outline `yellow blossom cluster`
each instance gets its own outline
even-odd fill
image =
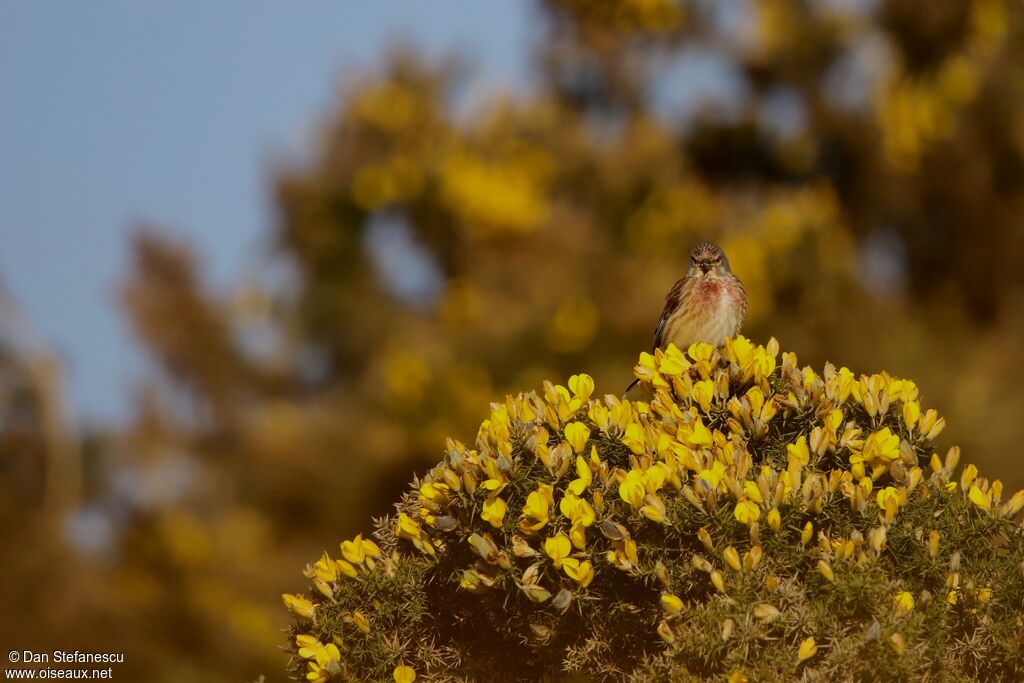
[[[498,402],[480,426],[473,449],[450,438],[444,460],[419,480],[378,532],[383,547],[361,537],[342,543],[340,559],[324,556],[306,571],[314,586],[312,597],[284,596],[297,618],[295,651],[311,681],[335,675],[363,678],[474,675],[489,657],[512,657],[525,638],[530,651],[510,680],[524,680],[555,665],[579,673],[651,669],[654,656],[666,672],[691,672],[713,659],[715,671],[732,676],[794,675],[813,666],[823,675],[843,666],[839,634],[854,626],[865,632],[857,648],[882,640],[901,658],[895,671],[918,671],[927,643],[927,618],[998,620],[1007,606],[1024,594],[1024,543],[1014,518],[1024,507],[1024,491],[1003,502],[1001,482],[988,482],[969,464],[955,480],[960,451],[954,447],[942,459],[930,449],[945,423],[934,410],[921,408],[917,384],[883,373],[863,377],[828,364],[821,373],[800,364],[773,339],[763,346],[738,336],[717,349],[707,343],[641,354],[635,373],[648,393],[647,401],[595,395],[594,381],[585,374]],[[983,556],[964,534],[988,538],[996,533],[1008,550],[999,560]],[[622,633],[651,628],[660,645],[628,643]],[[998,563],[1019,563],[1016,577],[994,588]],[[993,659],[1005,667],[1022,664],[1018,654],[1001,652]],[[585,647],[596,639],[613,643],[599,654]]]
[[[541,151],[533,154],[520,154],[507,162],[495,163],[464,153],[453,154],[444,164],[441,173],[442,192],[445,203],[465,220],[471,234],[478,235],[500,232],[531,232],[541,227],[548,211],[545,184],[551,163]]]
[[[904,172],[916,170],[929,147],[950,136],[954,129],[960,110],[975,101],[982,87],[981,75],[990,68],[1007,36],[1009,24],[1009,4],[1003,0],[975,0],[968,2],[966,34],[960,50],[954,51],[929,74],[924,75],[900,68],[894,69],[881,89],[884,94],[876,100],[876,117],[882,136],[882,146],[886,161],[897,171]]]
[[[375,568],[377,559],[381,557],[381,550],[375,542],[358,535],[353,539],[340,543],[341,557],[332,559],[326,551],[314,564],[308,565],[304,573],[318,593],[328,599],[334,599],[335,587],[343,577],[354,579],[362,572],[372,572]],[[295,650],[298,657],[306,662],[306,679],[313,681],[326,680],[342,672],[340,647],[344,645],[338,632],[333,634],[326,645],[313,635],[300,633],[295,636]],[[305,620],[316,620],[315,605],[309,598],[285,593],[283,600],[287,608],[298,617]],[[369,631],[368,619],[358,610],[345,615],[346,620],[364,633]]]

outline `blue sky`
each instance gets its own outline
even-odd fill
[[[493,87],[522,85],[527,79],[531,32],[537,28],[526,0],[330,1],[209,0],[67,2],[4,0],[0,8],[0,276],[39,333],[63,360],[77,417],[93,423],[127,416],[130,382],[145,365],[116,306],[116,285],[129,266],[127,234],[142,221],[192,241],[214,283],[224,287],[264,260],[270,218],[268,189],[273,163],[301,159],[311,148],[316,125],[328,116],[346,78],[377,64],[392,40],[409,36],[434,55],[453,47],[474,58],[477,82]]]

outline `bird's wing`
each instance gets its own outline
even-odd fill
[[[665,339],[663,339],[669,319],[674,315],[681,303],[686,282],[685,277],[675,283],[666,296],[664,308],[655,330],[652,353],[662,345]],[[640,380],[636,377],[625,390],[624,394],[629,392],[632,388],[638,384]]]
[[[652,353],[663,345],[667,324],[669,320],[677,310],[682,300],[682,295],[686,282],[685,277],[676,282],[666,296],[664,308],[655,330]]]
[[[739,292],[740,306],[739,304],[738,321],[735,335],[740,333],[739,332],[742,327],[747,312],[748,302],[747,292],[741,281],[734,276],[735,283]]]

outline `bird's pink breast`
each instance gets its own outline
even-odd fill
[[[708,279],[698,281],[694,289],[692,302],[694,306],[704,309],[709,308],[716,308],[722,304],[723,296],[727,296],[728,292],[725,286],[721,281]]]
[[[741,322],[743,293],[731,281],[701,278],[692,283],[690,287],[685,289],[677,313],[670,319],[667,327],[665,341],[671,341],[683,348],[694,342],[704,341],[719,345],[728,337],[737,334]]]

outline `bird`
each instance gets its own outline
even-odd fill
[[[731,271],[728,259],[721,247],[712,242],[700,242],[691,252],[688,269],[684,276],[676,282],[666,295],[664,309],[655,329],[652,352],[671,343],[684,351],[693,343],[706,342],[721,347],[728,338],[739,334],[747,309],[747,295],[743,284]],[[640,379],[635,379],[626,389],[626,393],[638,383]]]

